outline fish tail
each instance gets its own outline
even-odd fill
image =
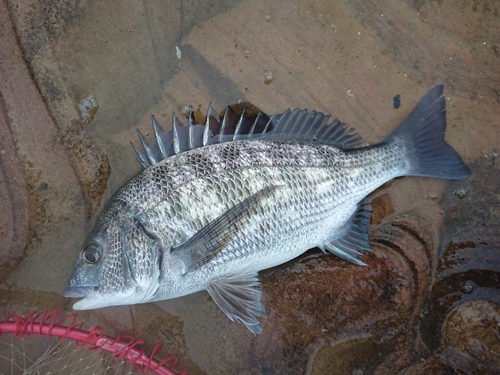
[[[410,162],[410,169],[405,175],[424,176],[460,180],[468,178],[471,172],[460,156],[444,139],[444,135],[446,127],[446,116],[445,99],[443,95],[443,85],[439,85],[429,91],[403,123],[383,142],[398,142],[403,144]]]

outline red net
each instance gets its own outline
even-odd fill
[[[64,315],[62,310],[52,310],[48,309],[41,312],[34,311],[25,317],[12,314],[4,321],[0,321],[0,334],[10,333],[19,338],[33,335],[51,337],[58,337],[60,342],[64,340],[70,340],[74,341],[78,349],[84,349],[92,351],[106,351],[112,353],[116,359],[124,359],[136,366],[142,374],[173,375],[187,375],[187,370],[176,372],[173,368],[178,362],[177,357],[171,356],[159,361],[155,357],[163,345],[159,342],[149,355],[142,347],[145,341],[137,340],[131,336],[118,336],[114,337],[106,336],[102,327],[95,325],[89,330],[84,330],[84,322],[78,322],[78,317],[76,313]]]

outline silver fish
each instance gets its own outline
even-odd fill
[[[362,250],[371,251],[368,236],[370,205],[367,195],[386,182],[398,176],[425,176],[452,179],[464,179],[470,176],[470,171],[455,150],[443,140],[446,126],[445,102],[442,84],[429,91],[407,119],[384,141],[374,146],[362,146],[361,138],[344,124],[321,113],[298,109],[269,117],[260,112],[250,118],[243,115],[231,123],[228,119],[233,114],[227,109],[221,121],[210,106],[205,125],[195,125],[191,113],[186,127],[173,115],[172,131],[164,132],[153,117],[155,145],[148,145],[139,132],[145,153],[134,148],[145,170],[120,189],[105,208],[79,254],[77,263],[65,293],[66,297],[83,298],[74,304],[74,309],[91,309],[114,305],[134,304],[176,298],[206,289],[216,303],[230,319],[242,322],[253,334],[262,333],[260,318],[266,316],[257,272],[288,261],[315,247],[358,265],[365,265],[359,258]]]

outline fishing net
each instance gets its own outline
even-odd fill
[[[131,336],[115,337],[106,336],[102,327],[95,325],[90,330],[84,330],[84,322],[78,322],[77,314],[64,315],[62,310],[45,310],[41,312],[34,311],[25,317],[12,314],[4,321],[0,321],[0,374],[146,374],[171,375],[186,375],[187,371],[176,372],[173,368],[177,363],[178,359],[174,355],[158,361],[155,356],[161,348],[161,344],[157,344],[149,355],[142,347],[144,342]]]

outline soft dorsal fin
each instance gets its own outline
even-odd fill
[[[138,131],[140,141],[144,150],[143,154],[132,144],[141,165],[146,168],[165,158],[196,148],[214,144],[239,140],[246,140],[263,139],[279,141],[317,143],[332,145],[345,149],[354,148],[360,146],[362,139],[353,129],[336,119],[329,123],[330,115],[326,115],[320,112],[296,109],[292,111],[288,110],[283,113],[269,116],[260,111],[255,114],[247,115],[244,107],[241,114],[236,114],[229,105],[221,116],[209,104],[205,124],[197,124],[191,107],[188,116],[188,124],[184,125],[173,113],[172,120],[172,130],[168,132],[164,131],[152,115],[152,125],[155,138],[155,144],[148,145],[140,131]]]
[[[337,146],[345,149],[354,148],[360,145],[362,139],[353,129],[336,119],[329,123],[330,115],[326,115],[320,112],[296,109],[292,111],[288,110],[281,114],[271,116],[270,121],[273,125],[273,131],[268,134],[262,134],[260,138],[302,142],[327,144]]]

